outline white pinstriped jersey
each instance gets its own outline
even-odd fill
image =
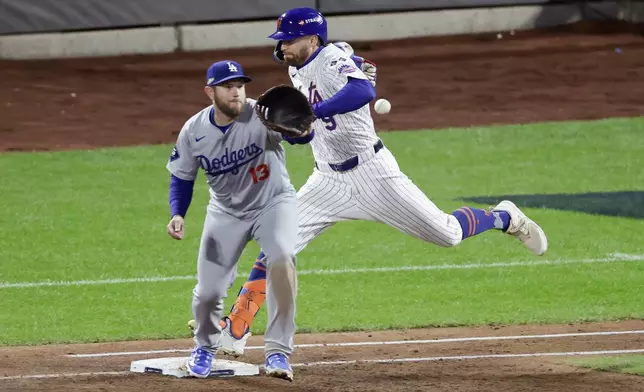
[[[310,144],[316,161],[335,163],[342,162],[372,147],[378,140],[368,104],[361,108],[344,114],[316,120],[313,124],[315,136]],[[315,56],[299,69],[293,66],[289,67],[289,75],[294,86],[307,96],[311,103],[327,100],[338,93],[346,84],[349,77],[360,79],[368,79],[356,65],[349,55],[334,45],[330,44],[319,49]]]
[[[316,133],[311,143],[316,162],[339,163],[356,156],[363,157],[353,169],[339,172],[324,164],[318,165],[306,182],[298,191],[298,242],[296,248],[297,253],[304,249],[313,239],[338,222],[346,220],[369,220],[384,223],[417,238],[443,246],[451,246],[461,241],[462,230],[458,221],[455,217],[440,210],[400,169],[395,158],[385,146],[376,153],[373,146],[378,140],[368,104],[354,111],[315,121],[313,125]],[[289,67],[289,75],[294,86],[307,96],[312,103],[326,100],[337,94],[347,82],[349,77],[368,79],[345,52],[331,44],[321,48],[313,58],[301,68]]]

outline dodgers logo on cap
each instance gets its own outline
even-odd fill
[[[252,81],[252,79],[244,74],[241,64],[232,60],[222,60],[224,61],[215,62],[208,68],[206,78],[207,86],[214,86],[229,80],[236,79],[241,79],[246,83]]]

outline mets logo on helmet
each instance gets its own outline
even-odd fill
[[[282,16],[280,16],[277,21],[277,29],[280,29],[282,22]]]

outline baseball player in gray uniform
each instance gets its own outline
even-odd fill
[[[172,218],[167,227],[169,235],[176,239],[183,239],[185,217],[191,200],[194,183],[199,167],[205,172],[210,189],[210,198],[202,234],[197,263],[197,283],[193,292],[192,307],[196,328],[194,338],[196,347],[187,361],[187,372],[194,377],[204,378],[209,376],[214,355],[220,343],[223,302],[230,284],[234,281],[238,259],[249,241],[255,238],[266,254],[268,324],[265,337],[266,375],[292,380],[293,376],[289,361],[293,348],[295,301],[297,289],[295,245],[297,236],[297,215],[296,192],[290,181],[285,164],[285,152],[281,144],[283,137],[280,133],[268,130],[261,122],[254,108],[256,101],[246,98],[245,84],[251,80],[243,71],[242,66],[234,61],[220,61],[211,65],[207,72],[206,93],[213,103],[190,118],[181,130],[167,166],[171,174],[169,199]],[[298,142],[307,143],[309,133]]]

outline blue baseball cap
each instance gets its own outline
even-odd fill
[[[243,79],[245,83],[252,81],[252,79],[244,74],[242,66],[237,62],[230,60],[223,60],[212,64],[207,70],[206,79],[206,86],[214,86],[229,80],[236,79]]]

